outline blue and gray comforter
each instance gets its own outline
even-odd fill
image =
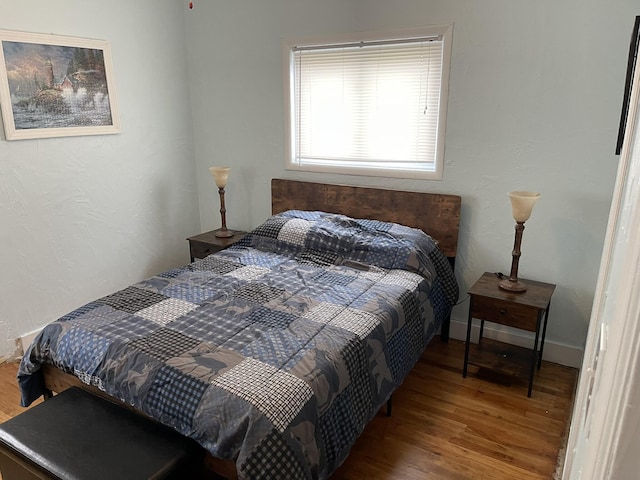
[[[45,327],[24,355],[18,375],[25,406],[44,392],[41,364],[51,364],[98,388],[199,442],[216,457],[235,460],[240,479],[284,478],[291,479],[326,478],[341,464],[364,427],[408,373],[458,297],[458,288],[448,263],[432,239],[420,231],[395,224],[317,212],[291,211],[272,216],[233,247],[185,266],[158,275],[83,306]]]

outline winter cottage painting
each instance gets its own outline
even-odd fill
[[[2,65],[5,77],[0,93],[7,139],[116,133],[120,130],[115,110],[113,83],[109,78],[110,56],[106,42],[10,32],[2,32]],[[16,36],[25,35],[30,38],[37,37],[36,41],[17,41]]]

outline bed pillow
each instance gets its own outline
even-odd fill
[[[446,278],[453,276],[449,262],[437,247],[437,242],[423,231],[395,223],[364,219],[355,219],[342,215],[316,211],[289,210],[272,216],[252,231],[238,244],[239,248],[250,247],[273,252],[297,256],[298,260],[320,265],[337,264],[348,264],[358,268],[368,268],[372,266],[388,269],[401,269],[417,272],[430,281],[439,276]],[[454,304],[458,294],[456,282],[453,278],[451,286],[446,288],[449,299]]]

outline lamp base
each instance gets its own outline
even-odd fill
[[[234,236],[234,234],[232,231],[225,229],[224,230],[220,229],[215,231],[215,237],[220,238],[230,238]]]
[[[502,289],[513,292],[522,292],[526,291],[526,285],[518,280],[513,281],[507,278],[500,281],[498,285]]]

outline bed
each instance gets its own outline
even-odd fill
[[[459,196],[312,183],[275,179],[272,183],[272,215],[232,248],[160,274],[78,308],[45,327],[25,353],[18,374],[24,406],[50,391],[58,392],[79,384],[167,425],[198,442],[207,451],[206,466],[228,477],[247,479],[275,478],[326,479],[343,461],[368,422],[392,396],[439,328],[444,339],[448,338],[449,313],[459,294],[453,271],[461,201]]]

